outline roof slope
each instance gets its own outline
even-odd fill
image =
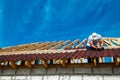
[[[65,41],[53,42],[45,42],[41,43],[41,42],[29,44],[20,45],[11,47],[3,48],[0,51],[0,64],[2,68],[6,66],[7,63],[9,67],[16,68],[21,65],[22,65],[26,66],[30,68],[36,65],[38,65],[39,62],[41,66],[42,65],[45,65],[43,66],[47,68],[51,65],[55,65],[54,66],[58,64],[62,65],[62,67],[66,67],[66,64],[71,64],[73,68],[74,67],[77,67],[72,65],[72,64],[76,64],[75,60],[80,61],[76,63],[84,63],[86,65],[84,61],[84,60],[88,58],[92,58],[94,59],[93,64],[94,62],[94,66],[98,66],[97,64],[97,60],[95,59],[99,58],[99,63],[104,63],[104,57],[110,57],[114,59],[114,60],[115,61],[111,62],[114,66],[119,66],[120,48],[120,39],[118,38],[104,38],[104,45],[105,49],[104,51],[100,51],[86,50],[85,47],[87,39],[84,39],[81,43],[79,39],[78,39],[72,42],[69,40]],[[82,64],[78,65],[79,66]],[[112,63],[114,62],[114,64]],[[89,66],[90,68],[90,65]]]

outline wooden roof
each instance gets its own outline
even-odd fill
[[[63,52],[58,52],[44,53],[38,53],[40,52],[36,53],[28,53],[30,54],[25,53],[21,54],[23,53],[19,54],[4,55],[2,55],[0,57],[0,62],[7,61],[11,61],[26,60],[30,61],[37,60],[42,60],[40,59],[46,60],[57,59],[55,60],[62,59],[74,59],[87,58],[102,57],[109,57],[107,56],[112,57],[116,57],[116,56],[120,57],[120,48],[115,48],[117,49],[107,49],[103,51],[99,51],[95,50],[97,51],[93,50],[83,50],[77,49],[70,51],[66,51],[66,50]]]
[[[41,50],[56,50],[68,48],[80,48],[85,47],[85,46],[87,39],[85,39],[81,41],[79,39],[75,39],[77,40],[71,41],[70,40],[64,41],[63,40],[56,42],[57,41],[49,42],[39,42],[27,44],[17,45],[19,46],[13,46],[2,48],[1,47],[0,52],[9,52],[22,51],[26,51]],[[116,48],[120,47],[120,38],[103,38],[104,44],[105,47],[108,48]]]
[[[119,66],[120,48],[120,39],[118,38],[103,38],[105,50],[103,51],[98,51],[86,50],[85,47],[87,39],[82,40],[81,43],[79,39],[72,41],[68,40],[66,41],[62,41],[64,40],[57,42],[56,41],[50,42],[40,42],[28,44],[25,44],[16,46],[8,47],[0,49],[0,64],[2,68],[6,66],[7,63],[9,67],[16,68],[21,65],[22,65],[26,66],[30,68],[36,65],[37,64],[38,66],[38,62],[41,62],[41,65],[44,65],[45,68],[50,67],[48,66],[55,64],[53,65],[59,64],[63,66],[61,67],[66,67],[66,64],[74,64],[75,59],[76,60],[80,60],[80,63],[84,63],[84,59],[89,58],[94,58],[94,66],[98,66],[96,60],[97,57],[101,59],[100,63],[104,63],[103,58],[106,57],[113,57],[114,61],[110,63],[114,64],[114,66]]]

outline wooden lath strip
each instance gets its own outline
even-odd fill
[[[3,48],[0,50],[1,52],[8,51],[6,52],[17,51],[21,51],[21,49],[26,48],[32,44],[23,44],[21,45],[15,46]],[[43,44],[41,43],[39,43],[39,44]],[[38,42],[36,43],[37,44],[38,44]],[[35,43],[34,43],[34,44],[35,44]]]
[[[43,65],[44,65],[45,68],[48,68],[48,65],[46,60],[41,60]]]
[[[106,43],[106,47],[109,48],[116,48],[117,46],[116,45],[112,43],[111,38],[107,38],[109,39],[103,41],[104,43],[105,45]]]
[[[45,47],[40,48],[40,50],[47,50],[52,46],[58,43],[59,42],[54,41],[49,44],[44,46]]]
[[[84,47],[87,40],[88,39],[84,39],[80,44],[80,42],[78,39],[72,42],[69,41],[71,40],[68,40],[64,42],[64,41],[60,43],[55,41],[54,42],[56,43],[51,42],[53,43],[49,42],[40,42],[29,44],[25,44],[16,46],[8,47],[0,49],[0,52],[7,52],[22,51],[26,51],[40,49],[41,50],[52,49],[50,48],[55,49],[59,49],[60,46],[61,49],[70,48],[79,48]],[[106,46],[106,48],[115,48],[120,47],[120,38],[103,38],[104,43]],[[78,42],[78,45],[76,45],[76,42]]]
[[[119,46],[120,46],[120,40],[110,40],[113,42]]]
[[[17,66],[14,61],[10,61],[9,64],[12,68],[16,69],[17,67]]]
[[[55,41],[54,40],[51,44],[51,42],[50,42],[46,44],[42,47],[41,46],[40,50],[48,49],[52,43],[55,43],[57,42]]]
[[[114,58],[115,60],[114,64],[115,62],[115,66],[119,66],[119,57],[116,57]]]
[[[64,42],[63,40],[62,40],[58,42],[58,43],[51,46],[50,47],[49,49],[52,50],[60,48],[58,47],[62,45],[61,44],[65,43]]]
[[[112,45],[108,42],[110,41],[104,40],[103,39],[104,44]]]
[[[102,42],[105,42],[103,43],[107,45],[107,47],[111,47],[111,43],[110,45],[109,41],[105,40]]]
[[[30,68],[32,67],[32,65],[30,61],[25,61],[25,65]]]
[[[80,44],[80,40],[78,38],[77,40],[73,42],[74,47],[76,48],[77,45],[79,45]],[[76,42],[77,44],[76,46]]]
[[[59,63],[63,66],[61,67],[65,67],[66,66],[65,61],[66,60],[59,60]]]
[[[66,44],[70,44],[71,42],[72,41],[68,40],[64,42],[64,47]]]
[[[111,39],[112,38],[109,38],[109,42],[112,48],[115,46],[112,42]]]
[[[67,48],[71,48],[76,46],[74,44],[77,42],[79,42],[79,39],[78,39],[76,40],[75,40],[66,46],[63,47],[63,49]]]
[[[32,44],[27,48],[30,50],[35,50],[40,48],[47,44],[49,44],[49,42],[45,43],[37,44]],[[27,49],[26,48],[26,50],[27,50]]]
[[[18,51],[22,51],[29,50],[27,51],[31,50],[35,50],[36,48],[34,45],[35,44],[29,44],[29,46],[21,49]],[[39,46],[38,48],[37,46],[37,49],[42,47],[50,43],[51,42],[44,42],[46,43],[41,43]]]
[[[77,48],[84,47],[86,45],[84,45],[87,41],[87,39],[85,39],[81,42],[80,43],[80,44],[75,47]]]
[[[107,37],[103,37],[103,40],[109,40],[109,38],[112,40],[120,40],[120,38],[113,38]]]
[[[88,63],[84,62],[86,63],[82,62],[78,62],[80,61],[81,60],[77,58],[73,60],[75,61],[73,62],[70,61],[73,59],[55,59],[53,64],[53,59],[52,62],[48,62],[51,60],[43,60],[42,58],[41,62],[43,63],[39,64],[41,66],[42,65],[46,68],[47,68],[51,65],[55,64],[59,64],[63,67],[67,67],[65,66],[70,65],[75,64],[73,65],[78,64],[80,65],[85,64],[90,64]],[[34,60],[33,63],[33,65],[31,61],[26,61],[28,60],[24,61],[24,63],[19,65],[26,66],[29,68],[33,68],[33,66],[39,65],[35,62],[37,62],[37,60]],[[9,66],[15,69],[19,67],[18,66],[14,61],[6,61],[10,64],[6,66],[8,67]],[[97,62],[96,58],[97,60],[97,57],[94,57],[92,65],[93,64],[95,65],[91,67],[96,67],[100,65],[101,64],[105,63],[104,62],[100,63],[102,62]],[[109,62],[109,63],[113,63],[115,67],[116,66],[120,66],[119,64],[119,60],[120,58],[118,57],[114,57],[114,64],[113,62]],[[1,68],[4,67],[6,67],[5,63],[3,61],[3,65],[2,63]],[[108,64],[108,62],[107,62],[104,64]],[[86,66],[89,67],[91,66]],[[100,58],[100,57],[99,56],[99,58]],[[69,62],[68,63],[68,61],[69,61]],[[35,63],[36,63],[36,64],[35,65]],[[104,66],[103,65],[103,67],[104,67]],[[78,61],[78,60],[79,60],[79,61]]]
[[[16,49],[14,48],[16,47],[11,47],[9,48],[1,49],[0,51],[2,52],[6,51],[10,52]]]
[[[93,61],[94,63],[95,68],[97,65],[97,59],[98,58],[94,57]]]
[[[28,50],[33,50],[38,49],[49,43],[50,42],[45,42],[47,43],[35,44],[30,44],[28,48],[29,49],[25,49],[26,50],[30,49]],[[20,51],[24,51],[24,49],[23,49]]]
[[[65,46],[70,44],[71,42],[72,41],[68,40],[61,44],[61,47],[62,45],[61,49]],[[60,47],[59,45],[58,49]]]
[[[44,44],[42,43],[39,42],[35,43],[29,44],[17,46],[14,51],[20,51],[24,48],[29,48],[27,47],[32,46],[36,48],[38,44],[40,46]]]
[[[68,40],[63,43],[63,47],[61,48],[63,48],[71,43],[71,42],[72,41]]]
[[[59,44],[54,46],[54,48],[50,48],[54,50],[55,49],[59,49],[60,46],[63,46],[64,43],[62,42],[63,43],[59,43]]]
[[[14,51],[21,51],[21,49],[26,48],[29,46],[27,45],[23,46],[19,46],[18,48],[16,47]]]
[[[103,38],[104,43],[110,45],[106,47],[111,48],[109,47],[113,48],[118,48],[120,44],[120,38]],[[115,43],[119,45],[117,45],[113,44]]]

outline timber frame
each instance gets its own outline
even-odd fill
[[[94,58],[93,63],[87,63],[85,62],[86,58],[82,57],[83,58],[75,58],[71,59],[61,58],[52,58],[52,59],[48,57],[44,59],[45,58],[34,60],[35,59],[31,60],[27,59],[26,60],[22,59],[20,59],[16,61],[11,59],[1,60],[0,64],[0,68],[6,69],[7,68],[12,68],[17,69],[15,68],[23,67],[23,66],[27,68],[37,68],[35,67],[45,68],[62,67],[93,67],[100,67],[105,66],[103,67],[114,66],[120,66],[119,64],[120,60],[120,55],[116,56],[108,56],[111,57],[114,59],[113,62],[105,63],[103,58],[107,56],[103,56],[99,57],[99,61],[99,63],[96,62],[96,58],[98,58],[98,57],[92,57]],[[77,51],[84,50],[86,50],[85,47],[87,40],[88,39],[85,39],[81,41],[79,39],[75,39],[77,40],[71,41],[70,40],[64,41],[62,40],[58,42],[57,41],[49,42],[38,42],[29,44],[25,44],[21,45],[8,47],[2,48],[0,50],[0,57],[2,57],[1,59],[5,59],[2,56],[16,55],[25,54],[38,54],[36,53],[50,55],[50,53],[60,53],[58,54],[67,53],[73,53]],[[120,47],[120,38],[108,38],[104,37],[103,40],[105,49],[119,49]]]

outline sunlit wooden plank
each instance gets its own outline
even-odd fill
[[[12,68],[16,69],[17,67],[17,66],[14,61],[10,61],[9,64]]]

